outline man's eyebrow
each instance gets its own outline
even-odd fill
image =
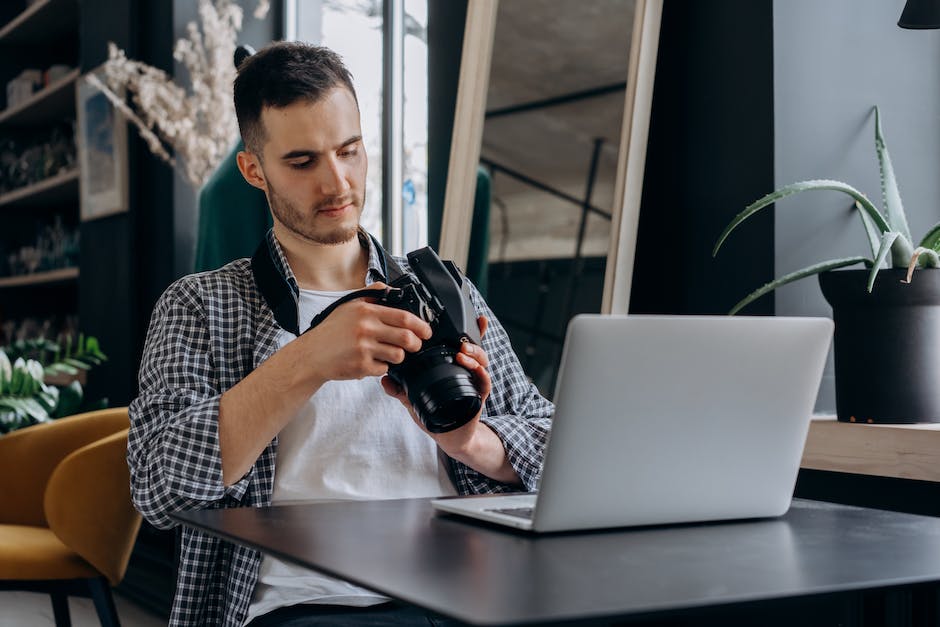
[[[321,153],[317,151],[308,150],[304,150],[293,150],[286,153],[281,156],[281,160],[290,160],[304,157],[313,158],[318,157]],[[337,146],[336,149],[344,148],[345,147],[363,140],[360,134],[349,138],[344,141]]]

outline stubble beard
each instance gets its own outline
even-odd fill
[[[268,181],[268,201],[275,218],[292,233],[310,242],[322,245],[338,245],[348,242],[357,235],[359,227],[358,218],[353,226],[343,225],[327,230],[318,230],[310,223],[311,217],[300,211],[294,203],[277,193],[276,189]],[[365,202],[364,193],[361,199],[354,194],[349,197],[335,197],[326,199],[319,205],[323,207],[353,203],[360,216]],[[316,207],[312,212],[314,216],[320,207]]]

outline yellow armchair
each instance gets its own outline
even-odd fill
[[[131,505],[126,453],[129,422],[127,408],[115,408],[82,414],[18,430],[0,437],[0,589],[40,591],[50,593],[57,626],[70,624],[67,599],[68,595],[91,596],[102,625],[119,625],[110,589],[123,578],[142,519]]]

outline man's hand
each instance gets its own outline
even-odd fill
[[[313,329],[301,336],[300,341],[309,343],[311,366],[321,381],[358,379],[368,376],[379,376],[386,373],[389,365],[403,362],[406,352],[417,352],[424,341],[432,336],[431,326],[410,312],[373,303],[366,299],[356,299],[340,306]],[[386,287],[383,283],[374,283],[366,289],[382,289]]]
[[[492,478],[505,483],[516,484],[520,483],[520,479],[509,463],[502,442],[494,431],[480,421],[482,409],[491,391],[492,383],[487,369],[489,365],[488,356],[482,347],[470,342],[464,342],[455,360],[471,373],[475,385],[481,396],[481,410],[469,421],[457,429],[443,433],[431,433],[424,426],[415,412],[404,390],[387,375],[382,378],[381,383],[386,393],[396,398],[407,408],[415,423],[426,433],[437,442],[438,446],[449,456]],[[485,334],[488,324],[487,318],[481,315],[478,319],[481,337]]]
[[[332,380],[356,379],[386,374],[389,363],[401,363],[407,351],[418,351],[424,340],[431,337],[432,331],[428,324],[409,312],[373,303],[365,299],[355,299],[336,308],[323,322],[279,350],[221,397],[219,415],[219,435],[224,485],[231,485],[247,473],[266,446],[297,413],[325,382]],[[369,288],[384,289],[385,284],[375,283]]]

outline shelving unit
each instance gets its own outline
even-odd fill
[[[0,209],[4,209],[50,205],[70,201],[78,198],[79,173],[76,168],[31,185],[16,189],[0,196]]]
[[[57,37],[70,32],[75,28],[75,11],[62,10],[74,7],[72,3],[55,0],[39,0],[26,8],[24,11],[0,28],[0,43],[12,45],[34,45],[38,42],[45,41],[54,41]]]
[[[47,284],[78,280],[79,274],[79,268],[75,267],[59,269],[16,276],[0,278],[0,289],[5,288]]]
[[[0,111],[0,126],[5,124],[14,125],[27,125],[39,123],[57,117],[74,116],[75,110],[75,85],[80,73],[79,69],[74,69],[60,79],[36,93],[28,100],[16,106]]]
[[[2,15],[9,20],[0,25],[0,88],[26,68],[34,68],[44,71],[53,65],[65,65],[73,69],[32,94],[27,100],[0,110],[0,137],[13,138],[17,149],[26,150],[33,135],[39,142],[55,126],[76,119],[76,86],[80,76],[79,45],[79,4],[77,0],[40,0],[28,4],[23,0],[18,0],[23,11],[11,16],[16,6],[7,5]],[[0,194],[0,213],[5,225],[0,234],[0,272],[7,272],[7,257],[24,247],[35,245],[39,233],[55,217],[60,217],[66,228],[77,228],[79,221],[79,172],[76,166],[33,183]],[[27,318],[59,320],[77,315],[79,267],[67,267],[28,274],[0,276],[0,322]]]

